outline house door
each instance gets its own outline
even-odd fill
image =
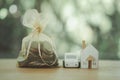
[[[91,69],[92,67],[92,60],[88,60],[88,68]]]

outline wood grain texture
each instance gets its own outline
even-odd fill
[[[59,68],[18,68],[16,65],[16,59],[0,59],[0,80],[120,80],[120,61],[99,61],[99,69],[88,69],[72,68],[64,68],[62,67],[62,63],[60,62]]]

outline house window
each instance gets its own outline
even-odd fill
[[[93,62],[93,65],[96,65],[96,62]]]

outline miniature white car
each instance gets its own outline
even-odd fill
[[[69,67],[74,67],[79,68],[80,67],[80,63],[78,59],[78,55],[77,55],[73,53],[65,53],[64,59],[63,62],[63,66],[64,68]]]

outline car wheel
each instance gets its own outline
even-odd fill
[[[63,59],[63,68],[65,68],[65,61]]]
[[[78,65],[79,63],[78,68],[80,68],[80,62],[79,61]]]

